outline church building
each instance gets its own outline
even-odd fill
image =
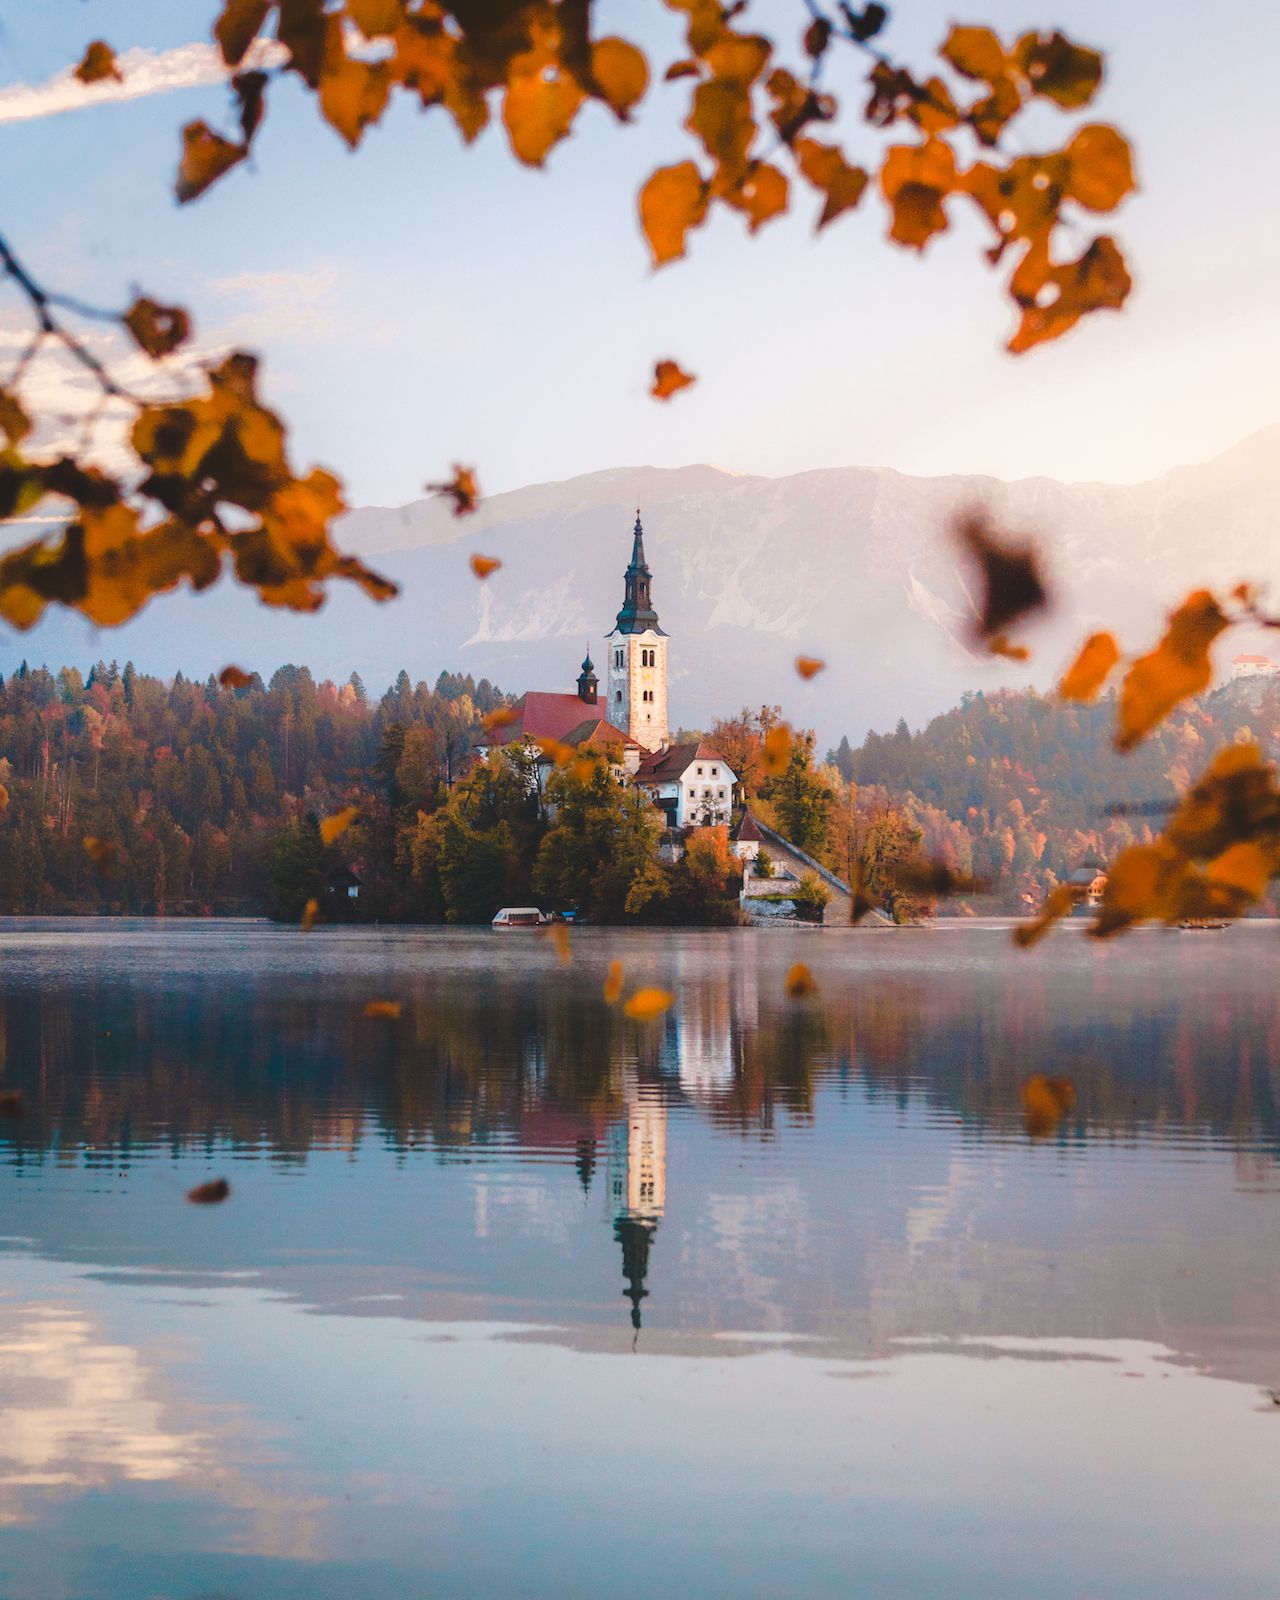
[[[513,707],[514,719],[496,736],[503,745],[523,740],[530,746],[567,745],[587,751],[614,748],[621,777],[645,789],[671,828],[729,823],[737,778],[720,754],[703,741],[671,747],[668,705],[668,634],[660,627],[652,596],[652,573],[646,561],[641,517],[637,509],[630,561],[624,573],[624,599],[607,640],[605,691],[602,698],[590,651],[583,661],[575,693],[527,691]],[[538,763],[541,787],[555,762],[545,753]]]

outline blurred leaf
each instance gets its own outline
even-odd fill
[[[17,447],[31,433],[32,423],[24,408],[15,396],[7,390],[0,388],[0,427],[4,432],[11,446]]]
[[[687,231],[705,222],[709,191],[696,165],[691,160],[656,170],[642,188],[639,200],[641,224],[657,267],[684,255]]]
[[[787,997],[792,1000],[799,1000],[818,994],[818,986],[808,966],[800,962],[796,962],[789,969],[784,980],[784,987]]]
[[[322,841],[325,846],[331,845],[346,832],[359,816],[361,809],[357,806],[352,805],[344,808],[338,812],[323,819],[318,826]]]
[[[476,511],[480,496],[480,492],[474,469],[454,464],[454,476],[450,481],[439,483],[428,483],[425,487],[429,493],[450,497],[454,500],[454,516],[470,515]]]
[[[469,559],[469,565],[476,578],[483,581],[500,569],[503,563],[499,558],[491,557],[474,552]]]
[[[1069,1077],[1034,1074],[1021,1085],[1021,1096],[1026,1132],[1033,1137],[1046,1137],[1055,1131],[1062,1119],[1074,1109],[1076,1102],[1075,1084]]]
[[[404,0],[346,0],[346,10],[351,19],[366,37],[370,39],[393,34],[404,20]]]
[[[786,769],[790,758],[792,743],[792,731],[785,723],[772,727],[764,738],[761,749],[761,770],[767,777],[779,777]]]
[[[158,359],[172,352],[190,337],[191,325],[189,314],[182,307],[161,305],[145,296],[136,300],[121,319],[140,348],[154,359]]]
[[[238,66],[261,29],[271,8],[272,0],[228,0],[214,26],[214,34],[226,65],[233,67]]]
[[[1026,662],[1030,657],[1030,651],[1026,646],[1012,643],[1005,634],[1001,633],[993,636],[988,642],[988,649],[991,655],[1005,658],[1015,662]]]
[[[520,713],[514,706],[499,706],[481,717],[482,726],[489,732],[495,732],[511,725],[520,719]]]
[[[570,965],[572,960],[572,955],[570,935],[565,923],[558,921],[553,921],[547,928],[546,932],[555,948],[557,959],[560,965]]]
[[[1192,593],[1170,617],[1167,631],[1155,649],[1133,663],[1123,681],[1119,698],[1119,724],[1115,743],[1120,750],[1131,749],[1180,702],[1207,689],[1213,677],[1209,646],[1229,624],[1212,594],[1203,590]]]
[[[1110,633],[1099,631],[1088,638],[1076,659],[1059,683],[1058,694],[1062,699],[1087,703],[1094,701],[1120,658],[1118,644]]]
[[[955,525],[955,537],[977,567],[982,589],[981,603],[975,626],[980,638],[991,642],[1005,632],[1010,625],[1044,607],[1049,599],[1040,575],[1038,557],[1031,543],[1012,544],[996,535],[984,510],[976,509],[963,514]]]
[[[24,1112],[23,1098],[20,1092],[15,1090],[0,1091],[0,1117],[6,1117],[16,1119],[20,1118]]]
[[[613,1005],[621,998],[624,982],[624,972],[623,963],[619,960],[612,960],[609,966],[603,986],[603,997],[606,1004]]]
[[[89,85],[106,80],[123,81],[114,52],[104,41],[96,40],[88,46],[84,56],[73,74],[82,84]]]
[[[627,1017],[642,1022],[653,1020],[670,1008],[674,1001],[674,994],[656,987],[645,987],[635,991],[625,1003],[624,1012]]]
[[[212,130],[201,119],[185,124],[183,131],[183,150],[175,191],[179,203],[187,203],[197,198],[219,178],[245,158],[248,148],[242,144],[234,144]]]
[[[314,898],[309,898],[305,905],[299,922],[300,932],[310,932],[318,920],[319,912],[319,902]]]
[[[932,237],[950,226],[941,202],[957,187],[959,180],[953,152],[945,141],[932,137],[920,146],[892,146],[886,153],[880,173],[881,189],[892,210],[890,237],[900,244],[922,251]]]
[[[804,655],[800,655],[795,658],[795,669],[800,677],[806,681],[810,680],[826,668],[826,662],[819,658]]]
[[[1005,74],[1008,62],[1004,48],[996,34],[989,27],[953,25],[939,52],[957,72],[970,79],[991,82]]]
[[[362,1010],[362,1017],[369,1019],[375,1019],[380,1018],[393,1020],[401,1017],[402,1007],[401,1002],[383,999],[367,1001]]]
[[[1080,109],[1092,100],[1103,79],[1103,59],[1099,53],[1073,43],[1060,32],[1056,31],[1048,38],[1033,32],[1024,34],[1017,42],[1015,55],[1019,68],[1030,84],[1034,93],[1050,99],[1064,110]]]
[[[844,212],[858,204],[869,182],[868,174],[862,167],[850,164],[839,147],[809,138],[800,138],[795,141],[793,149],[800,171],[807,181],[824,194],[825,203],[817,225],[820,231]]]
[[[1110,236],[1099,236],[1087,248],[1078,260],[1056,267],[1048,264],[1047,250],[1032,246],[1014,278],[1014,296],[1023,309],[1021,324],[1006,346],[1011,353],[1021,353],[1070,331],[1085,313],[1103,309],[1120,310],[1133,286],[1122,255]],[[1034,263],[1034,269],[1021,278],[1025,269]]]
[[[1013,936],[1016,943],[1023,948],[1029,948],[1040,940],[1053,924],[1071,912],[1077,901],[1077,893],[1071,885],[1063,883],[1054,888],[1048,896],[1040,913],[1035,919],[1018,925],[1014,930]]]
[[[650,391],[651,397],[661,400],[667,400],[675,393],[694,384],[696,379],[681,369],[677,362],[667,359],[656,362],[654,382]]]
[[[1066,194],[1088,209],[1101,212],[1114,210],[1136,187],[1130,145],[1114,127],[1099,124],[1086,126],[1077,131],[1066,147],[1065,154],[1069,163],[1069,173],[1066,184]]]
[[[190,1203],[202,1205],[219,1204],[226,1200],[232,1191],[226,1179],[218,1178],[198,1185],[189,1191],[186,1198]]]
[[[253,683],[253,675],[234,665],[228,665],[219,674],[218,681],[225,688],[238,689],[247,688]]]
[[[649,82],[648,62],[642,52],[633,45],[617,37],[606,37],[593,44],[591,55],[591,75],[603,98],[620,120],[627,120],[631,110],[643,97]]]
[[[118,854],[118,846],[114,842],[91,835],[86,835],[83,840],[84,851],[99,873],[105,873],[114,865]]]

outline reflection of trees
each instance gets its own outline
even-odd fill
[[[354,1148],[370,1137],[402,1150],[429,1145],[446,1155],[500,1139],[563,1154],[589,1185],[605,1129],[622,1115],[625,1074],[637,1072],[731,1131],[760,1135],[819,1114],[821,1084],[856,1085],[864,1096],[958,1117],[975,1128],[1020,1137],[1019,1085],[1030,1072],[1070,1076],[1076,1085],[1076,1108],[1057,1136],[1123,1139],[1195,1129],[1242,1148],[1277,1147],[1280,1109],[1280,1003],[1270,994],[1244,989],[1173,1005],[1168,972],[1152,964],[1063,970],[1026,963],[984,972],[870,969],[823,980],[818,1000],[790,1007],[762,975],[763,1000],[744,993],[740,966],[691,963],[678,974],[676,1007],[659,1023],[639,1031],[601,1001],[596,975],[530,965],[503,975],[426,972],[396,986],[405,1011],[398,1023],[361,1018],[369,980],[343,976],[322,982],[267,974],[160,984],[91,979],[11,989],[0,1001],[3,1086],[22,1090],[28,1110],[21,1122],[0,1122],[11,1160],[128,1161],[142,1150],[223,1142],[292,1160],[318,1148]]]

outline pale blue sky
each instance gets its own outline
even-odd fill
[[[198,114],[225,125],[224,91],[212,86],[4,125],[5,232],[44,277],[104,303],[125,303],[134,284],[192,306],[204,339],[248,342],[267,358],[267,393],[294,424],[298,462],[323,461],[346,479],[352,504],[408,501],[454,460],[475,461],[489,491],[621,464],[707,462],[771,475],[834,464],[1134,480],[1209,455],[1280,417],[1273,378],[1280,349],[1280,227],[1271,153],[1280,137],[1280,105],[1271,80],[1280,51],[1278,13],[1260,0],[1224,0],[1208,14],[1140,2],[993,0],[962,14],[1009,31],[1051,24],[1109,51],[1110,79],[1094,112],[1134,137],[1143,190],[1114,220],[1139,284],[1125,315],[1099,317],[1062,343],[1015,361],[1000,350],[1013,317],[968,225],[937,241],[922,263],[886,244],[878,199],[814,240],[811,201],[751,242],[728,216],[693,237],[691,259],[653,274],[635,222],[634,192],[651,167],[691,151],[679,124],[686,84],[652,90],[639,128],[619,129],[595,106],[541,174],[516,166],[497,127],[466,153],[445,118],[400,107],[351,156],[293,83],[276,86],[253,170],[234,173],[201,202],[179,211],[170,196],[180,123]],[[214,0],[103,0],[35,5],[0,2],[0,80],[40,84],[74,59],[91,37],[163,50],[206,37]],[[901,7],[885,43],[918,66],[955,13],[932,1]],[[601,19],[660,48],[679,35],[657,0],[614,0]],[[644,393],[654,358],[668,354],[701,376],[699,387],[661,408]],[[793,34],[801,0],[756,0],[760,24]],[[875,136],[851,127],[849,150],[871,154]]]

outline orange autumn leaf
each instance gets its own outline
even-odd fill
[[[999,38],[990,27],[954,25],[939,51],[940,55],[958,72],[969,79],[991,82],[1004,75],[1008,65],[1008,58]]]
[[[1056,886],[1047,898],[1041,911],[1036,918],[1015,928],[1013,935],[1015,942],[1022,948],[1029,948],[1039,941],[1057,921],[1070,913],[1076,904],[1077,896],[1072,886],[1064,883]]]
[[[218,676],[218,681],[224,688],[240,689],[249,687],[253,681],[253,675],[236,665],[227,665]]]
[[[359,29],[369,39],[394,34],[404,18],[405,5],[404,0],[346,0],[346,11]]]
[[[705,222],[710,192],[694,162],[686,161],[654,172],[642,188],[639,199],[641,224],[656,267],[683,256],[687,232]]]
[[[1156,648],[1133,663],[1122,683],[1119,699],[1119,725],[1115,743],[1120,750],[1130,750],[1177,705],[1207,688],[1212,680],[1211,644],[1229,624],[1212,593],[1202,590],[1192,593],[1170,617],[1167,631]]]
[[[1002,633],[994,636],[988,641],[988,650],[991,655],[1000,657],[1017,662],[1026,662],[1030,656],[1030,650],[1025,646],[1012,643],[1006,635]]]
[[[0,389],[0,427],[4,432],[10,444],[15,447],[21,444],[31,431],[33,423],[16,396],[4,389]]]
[[[800,171],[808,182],[824,194],[825,202],[817,226],[819,231],[846,211],[857,205],[870,182],[868,174],[862,167],[850,164],[839,147],[806,137],[794,140],[793,151]]]
[[[10,804],[10,794],[8,789],[2,784],[0,784],[0,813],[7,811]]]
[[[922,251],[933,236],[947,229],[949,224],[942,202],[959,184],[954,155],[949,144],[940,139],[930,138],[922,145],[892,146],[886,153],[880,174],[881,191],[893,210],[889,236],[897,243]]]
[[[319,904],[317,899],[311,897],[306,903],[303,910],[299,926],[301,931],[308,932],[315,926],[319,915]]]
[[[265,22],[272,7],[271,0],[226,0],[223,10],[214,26],[214,35],[224,60],[228,66],[234,67],[240,64]]]
[[[654,381],[650,391],[651,397],[665,401],[682,389],[693,385],[697,381],[694,377],[681,369],[677,362],[667,359],[656,362]]]
[[[558,767],[566,767],[577,758],[578,753],[574,746],[562,742],[551,737],[542,737],[535,740],[540,752]]]
[[[818,994],[818,986],[808,966],[801,962],[796,962],[789,969],[784,980],[784,989],[788,999],[797,1000]]]
[[[114,51],[104,41],[96,40],[88,46],[81,61],[75,69],[74,76],[81,84],[89,85],[106,80],[123,81]]]
[[[1121,656],[1114,636],[1107,632],[1098,632],[1087,639],[1079,654],[1058,685],[1058,694],[1062,699],[1089,703],[1095,699]]]
[[[785,771],[790,757],[792,742],[792,735],[790,727],[784,723],[771,728],[765,737],[761,751],[761,767],[764,774],[770,777],[778,777]]]
[[[1031,1137],[1045,1137],[1054,1131],[1061,1121],[1076,1105],[1075,1085],[1069,1077],[1034,1074],[1022,1084],[1020,1092],[1026,1130]]]
[[[615,1005],[620,998],[622,993],[624,981],[624,972],[623,963],[619,960],[612,960],[609,966],[602,990],[604,1000],[607,1005]]]
[[[396,1019],[400,1017],[402,1010],[402,1002],[383,999],[366,1001],[362,1009],[362,1017],[370,1019],[380,1018],[389,1019]]]
[[[519,720],[520,712],[513,706],[500,706],[483,715],[481,719],[482,726],[489,732],[495,732],[511,725]]]
[[[185,125],[182,131],[183,149],[175,191],[179,203],[184,204],[196,199],[224,174],[244,159],[248,153],[246,145],[233,143],[215,132],[202,120],[195,120]]]
[[[227,1180],[219,1178],[197,1185],[188,1192],[186,1197],[189,1203],[201,1205],[209,1205],[222,1203],[230,1196],[231,1189]]]
[[[799,676],[806,681],[810,680],[826,668],[826,662],[822,659],[804,655],[800,655],[795,658],[795,669]]]
[[[591,76],[602,97],[622,122],[628,120],[630,111],[642,98],[648,86],[649,76],[648,63],[643,53],[633,45],[617,37],[610,36],[594,42],[591,54]]]
[[[1048,265],[1047,250],[1033,246],[1019,268],[1012,286],[1014,297],[1022,308],[1022,321],[1005,348],[1017,355],[1061,336],[1073,328],[1083,315],[1102,309],[1120,310],[1132,289],[1132,281],[1121,253],[1111,237],[1101,236],[1094,240],[1077,260],[1055,267]],[[1041,263],[1029,278],[1024,269],[1032,259]]]
[[[624,1014],[631,1019],[643,1022],[654,1020],[670,1008],[674,1001],[674,996],[671,992],[655,987],[645,987],[635,991],[624,1004]]]
[[[486,556],[478,553],[473,553],[469,558],[469,565],[476,578],[483,581],[500,569],[503,563],[499,558]]]
[[[326,846],[333,844],[349,828],[359,815],[359,807],[352,805],[344,808],[338,812],[323,819],[318,826],[322,841]]]
[[[1103,124],[1092,124],[1079,129],[1067,145],[1064,152],[1069,164],[1065,193],[1087,209],[1103,212],[1115,209],[1136,187],[1131,150],[1127,140],[1113,127]]]
[[[429,483],[425,486],[428,493],[452,498],[454,502],[453,512],[455,516],[469,515],[476,511],[480,497],[478,482],[474,469],[454,463],[454,477],[447,482]]]
[[[502,113],[512,151],[520,161],[529,166],[541,166],[553,146],[566,137],[586,96],[581,86],[569,72],[556,66],[544,65],[510,76],[504,97]]]
[[[1089,103],[1097,92],[1103,78],[1103,58],[1098,52],[1075,44],[1058,31],[1047,39],[1037,33],[1026,33],[1018,40],[1014,53],[1019,69],[1030,84],[1033,93],[1049,99],[1065,110],[1079,109]]]

